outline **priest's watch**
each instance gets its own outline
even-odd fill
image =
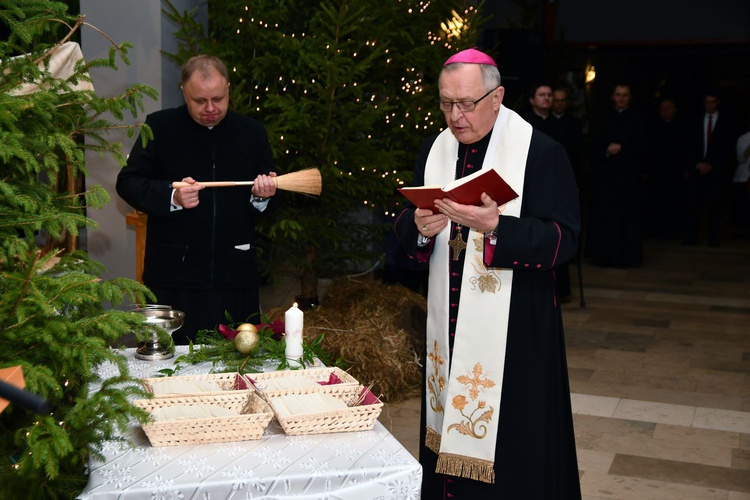
[[[485,233],[485,237],[488,238],[491,244],[495,244],[497,239],[498,232],[497,230],[497,226],[490,231]]]

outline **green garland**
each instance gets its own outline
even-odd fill
[[[178,356],[175,360],[173,369],[164,369],[159,371],[166,376],[174,375],[183,368],[182,362],[192,365],[208,362],[212,362],[212,371],[225,372],[252,373],[261,370],[264,363],[270,361],[276,363],[278,370],[287,369],[302,369],[315,365],[318,360],[326,366],[336,366],[345,369],[345,363],[341,358],[331,361],[331,354],[324,351],[322,345],[324,334],[320,334],[316,339],[309,343],[303,341],[303,354],[299,360],[301,367],[296,368],[290,367],[285,354],[286,342],[283,335],[274,330],[273,326],[279,327],[280,322],[271,323],[264,317],[264,323],[258,326],[259,346],[257,352],[246,355],[237,351],[233,340],[229,340],[216,329],[201,330],[197,332],[195,344],[191,340],[188,353]],[[236,324],[229,328],[235,329]]]

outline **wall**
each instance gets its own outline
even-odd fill
[[[522,28],[534,31],[542,31],[545,13],[543,3],[555,13],[557,33],[564,29],[566,41],[577,43],[611,42],[616,43],[669,42],[750,41],[750,2],[746,0],[717,0],[688,2],[684,0],[632,0],[625,2],[602,0],[529,0],[520,3],[516,0],[492,0],[484,3],[483,14],[492,16],[484,26],[488,30]]]
[[[485,14],[493,16],[486,26],[483,46],[497,57],[506,88],[506,104],[517,109],[526,106],[528,86],[541,80],[556,81],[563,75],[582,85],[584,69],[590,64],[596,67],[597,79],[589,88],[585,113],[595,115],[608,104],[612,86],[615,82],[626,81],[632,85],[636,96],[636,105],[643,105],[653,114],[657,97],[667,94],[675,97],[683,114],[692,115],[701,112],[703,93],[709,87],[719,88],[723,92],[722,109],[734,114],[744,125],[750,115],[750,16],[750,0],[713,0],[709,2],[686,2],[682,0],[632,0],[626,3],[597,0],[529,0],[522,2],[511,0],[485,2]],[[546,42],[545,16],[554,30],[552,39],[567,42],[552,46]]]
[[[146,84],[158,90],[160,98],[156,101],[149,99],[144,100],[145,111],[136,118],[126,116],[124,121],[131,123],[143,122],[146,114],[167,107],[175,107],[183,102],[178,86],[180,69],[159,51],[175,52],[176,45],[171,34],[177,29],[161,12],[161,2],[153,0],[130,0],[126,2],[110,0],[80,0],[80,12],[86,15],[86,21],[104,32],[118,44],[127,41],[133,45],[128,54],[131,64],[127,65],[118,61],[119,71],[100,68],[92,70],[91,75],[96,93],[101,96],[116,95],[134,83]],[[87,230],[86,247],[91,258],[104,264],[107,269],[102,278],[109,279],[119,277],[135,278],[135,231],[126,225],[126,214],[134,210],[118,197],[115,190],[116,177],[120,167],[111,157],[100,158],[98,154],[87,152],[86,165],[88,170],[87,185],[102,185],[110,194],[110,203],[102,210],[89,210],[87,215],[99,224],[99,228]],[[85,59],[106,58],[111,44],[109,40],[92,28],[83,28],[81,43]],[[195,0],[172,0],[172,4],[181,11],[199,7],[199,19],[207,19],[207,2]],[[125,133],[111,136],[111,140],[122,143],[124,153],[129,152],[136,138],[129,138]]]
[[[683,0],[633,0],[626,2],[616,2],[596,0],[558,0],[556,4],[558,26],[566,29],[565,39],[570,42],[615,42],[620,43],[639,42],[675,42],[680,43],[718,41],[750,41],[750,3],[746,0],[713,0],[709,2],[687,2]]]

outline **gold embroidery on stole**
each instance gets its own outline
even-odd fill
[[[464,418],[458,423],[450,424],[447,428],[447,433],[454,429],[461,434],[479,439],[483,439],[487,433],[487,428],[486,424],[490,422],[494,414],[494,407],[488,406],[486,401],[478,400],[482,388],[490,388],[496,385],[494,381],[487,377],[482,380],[483,370],[481,363],[476,363],[471,374],[458,376],[456,380],[467,388],[465,390],[468,394],[469,398],[472,402],[476,401],[476,407],[468,414],[464,412],[469,405],[469,401],[464,394],[459,394],[453,397],[452,402],[453,407],[457,409]],[[476,412],[483,411],[475,417]]]
[[[484,264],[481,257],[475,255],[475,261],[471,264],[477,275],[469,277],[469,281],[471,284],[473,289],[479,288],[482,293],[486,292],[495,293],[500,290],[500,282],[493,268],[487,268]]]
[[[444,409],[440,401],[440,396],[446,385],[446,381],[439,373],[439,367],[445,363],[445,360],[439,354],[438,342],[435,340],[433,350],[429,352],[428,357],[433,364],[433,369],[427,380],[428,388],[430,395],[430,406],[433,411],[437,413],[442,413]]]

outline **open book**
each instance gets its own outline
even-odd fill
[[[452,181],[445,186],[431,185],[399,188],[398,191],[407,198],[418,208],[429,209],[437,213],[434,203],[435,199],[448,198],[460,204],[481,206],[481,193],[485,192],[500,206],[519,196],[494,169],[483,169],[463,178]]]

